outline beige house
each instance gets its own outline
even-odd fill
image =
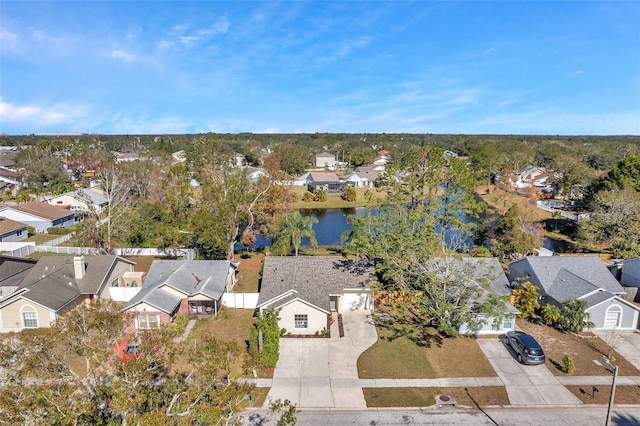
[[[332,170],[336,168],[336,159],[335,155],[328,152],[324,152],[316,155],[316,167],[320,168],[324,168]]]
[[[372,309],[372,298],[369,291],[374,271],[372,265],[363,261],[355,261],[336,256],[301,256],[299,257],[266,257],[264,264],[261,289],[257,307],[261,312],[272,308],[279,311],[279,326],[291,334],[308,335],[319,333],[328,328],[328,316],[333,312],[341,312],[354,309]]]
[[[110,287],[121,280],[124,274],[133,270],[134,263],[118,256],[108,255],[101,255],[81,256],[43,256],[21,281],[15,291],[0,301],[0,332],[17,332],[27,328],[37,328],[48,327],[66,312],[82,303],[90,303],[99,299],[110,299]]]

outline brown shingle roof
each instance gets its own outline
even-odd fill
[[[0,217],[0,235],[4,235],[13,231],[24,229],[28,226],[23,223],[9,219],[4,217]]]
[[[18,205],[15,209],[44,218],[50,220],[54,220],[63,218],[75,214],[69,210],[63,209],[50,205],[47,203],[36,201],[32,201],[34,202],[29,202]]]

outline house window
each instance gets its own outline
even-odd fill
[[[514,317],[512,316],[506,316],[503,321],[502,328],[505,329],[513,329],[514,323],[513,325]]]
[[[157,314],[138,314],[138,329],[145,329],[160,328],[160,316]]]
[[[24,327],[27,328],[36,328],[38,327],[37,314],[36,312],[23,312],[23,317]]]
[[[306,314],[295,314],[294,317],[295,326],[293,326],[297,329],[307,329],[308,327],[308,315]]]
[[[605,315],[604,328],[609,328],[609,329],[618,327],[621,325],[622,309],[619,305],[612,305],[607,311]]]
[[[22,236],[23,234],[23,230],[18,230],[16,234],[18,236]]]

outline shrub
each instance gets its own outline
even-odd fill
[[[350,202],[356,201],[357,195],[355,188],[351,187],[352,186],[347,186],[344,190],[343,194],[341,196],[343,200]]]
[[[315,201],[314,194],[308,191],[306,191],[303,196],[302,200],[305,202],[311,202]]]
[[[281,334],[281,330],[278,325],[278,311],[272,310],[268,310],[258,314],[255,320],[254,325],[251,330],[249,344],[249,353],[254,359],[256,364],[261,367],[275,367],[279,357],[279,339]],[[259,337],[261,331],[262,333],[262,351],[259,347]]]
[[[27,226],[27,229],[26,227],[28,234],[29,235],[35,235],[36,231],[34,227],[32,226]]]
[[[67,228],[50,227],[48,228],[47,229],[47,233],[51,235],[64,235],[68,234],[73,231],[72,230]]]
[[[184,332],[189,321],[189,316],[184,313],[179,313],[169,327],[169,332],[170,336],[175,337],[180,335]]]
[[[573,374],[574,373],[576,369],[573,357],[567,354],[563,355],[561,370],[565,373],[569,374]]]
[[[326,192],[322,189],[317,189],[314,193],[314,201],[319,202],[323,202],[327,201],[327,196]]]

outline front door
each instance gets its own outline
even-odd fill
[[[338,296],[330,296],[330,310],[333,311],[337,311],[337,300]]]

